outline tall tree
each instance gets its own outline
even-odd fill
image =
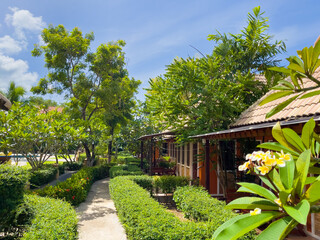
[[[112,112],[113,107],[121,101],[124,97],[129,99],[132,98],[140,82],[128,77],[128,73],[125,67],[125,58],[122,49],[125,45],[125,42],[121,40],[100,45],[95,52],[89,52],[90,44],[94,38],[92,33],[83,36],[82,32],[76,27],[70,33],[61,25],[56,27],[50,26],[42,31],[42,36],[45,46],[36,46],[32,52],[33,56],[39,56],[44,52],[46,65],[49,72],[45,78],[42,78],[36,87],[32,88],[32,92],[40,94],[53,93],[63,94],[67,100],[66,105],[73,118],[81,119],[87,131],[90,140],[82,142],[84,147],[89,165],[93,164],[95,154],[94,152],[97,142],[91,140],[95,138],[97,118],[101,118],[103,112]],[[126,91],[127,87],[131,87],[131,91]]]
[[[10,100],[11,103],[18,102],[20,101],[22,96],[26,93],[26,91],[23,87],[19,86],[16,86],[15,82],[13,81],[11,81],[8,89],[6,93],[5,92],[6,97]]]
[[[168,66],[164,75],[151,80],[147,95],[147,104],[151,111],[151,116],[158,121],[159,127],[164,128],[172,127],[176,129],[182,139],[186,139],[189,135],[224,129],[245,109],[259,98],[280,79],[281,75],[276,76],[269,74],[269,67],[278,65],[279,61],[275,56],[285,50],[284,42],[271,42],[272,38],[266,32],[268,28],[267,21],[259,7],[253,9],[253,13],[248,13],[248,26],[239,34],[223,34],[209,35],[208,39],[216,43],[211,54],[198,58],[176,59]],[[266,74],[268,81],[261,81],[256,74]]]

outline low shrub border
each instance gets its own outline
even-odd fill
[[[185,239],[185,240],[190,239],[196,240],[201,239],[211,239],[215,229],[217,229],[223,219],[228,219],[235,215],[235,213],[223,209],[224,203],[212,198],[215,204],[210,205],[212,214],[225,211],[223,217],[216,216],[221,220],[217,221],[213,221],[207,217],[208,221],[200,221],[196,218],[191,219],[197,219],[196,223],[195,221],[183,222],[168,211],[150,196],[147,190],[141,188],[136,182],[139,182],[139,177],[116,177],[110,181],[110,190],[111,196],[115,203],[118,213],[118,215],[126,230],[129,239],[155,239],[153,240],[168,239],[176,240]],[[208,194],[204,195],[205,191],[200,188],[184,187],[185,188],[191,188],[190,194],[195,195],[200,192],[203,196],[198,197],[203,200],[202,205],[207,204],[207,200]],[[254,234],[251,233],[240,239],[254,239]],[[149,181],[146,178],[145,183]],[[181,199],[186,199],[181,196],[180,193]],[[182,204],[183,200],[179,202]]]
[[[56,166],[50,165],[44,165],[43,168],[35,171],[30,170],[30,178],[29,180],[30,184],[30,188],[36,188],[40,186],[48,183],[54,180],[55,179],[58,172],[58,168]]]
[[[205,223],[185,222],[181,221],[171,213],[167,212],[160,204],[151,197],[149,192],[138,185],[127,177],[116,177],[110,181],[110,193],[118,212],[118,215],[126,230],[128,239],[151,239],[155,240],[159,239],[182,240],[192,239],[194,240],[211,239],[212,233],[206,225]]]
[[[144,174],[138,166],[134,165],[129,165],[123,164],[125,165],[117,165],[110,168],[110,177],[113,178],[117,176],[137,175],[142,175]]]
[[[190,180],[188,177],[178,176],[170,176],[164,175],[162,176],[155,176],[154,179],[154,184],[155,190],[157,193],[160,189],[163,193],[172,193],[177,189],[175,188],[185,186],[189,185]]]
[[[45,239],[49,240],[58,239],[62,239],[71,240],[76,239],[77,235],[77,222],[78,222],[76,213],[73,207],[68,203],[64,201],[50,198],[46,197],[41,197],[34,195],[25,195],[24,203],[24,207],[27,212],[31,215],[29,223],[25,227],[25,231],[21,239],[26,240],[30,240]]]
[[[63,199],[75,206],[78,205],[85,200],[92,184],[95,181],[103,178],[108,177],[109,170],[111,165],[105,164],[93,167],[87,167],[83,168],[65,181],[59,183],[55,186],[47,186],[42,189],[36,190],[32,193],[42,196],[46,196],[56,198]]]
[[[208,193],[203,187],[187,186],[184,187],[179,187],[174,193],[173,198],[175,202],[178,209],[183,212],[186,218],[199,222],[207,222],[212,225],[215,230],[221,225],[238,214],[229,209],[225,209],[226,205],[224,201],[220,201],[216,198],[212,198]],[[239,239],[255,239],[255,232],[253,231]]]

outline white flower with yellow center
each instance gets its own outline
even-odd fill
[[[276,165],[277,164],[274,154],[273,156],[269,154],[268,153],[263,161],[266,166],[271,166],[271,167]]]
[[[279,198],[277,199],[275,199],[274,202],[280,206],[281,208],[282,204]]]
[[[261,175],[264,175],[268,173],[272,168],[272,167],[264,165],[256,168],[260,171]]]
[[[261,214],[261,209],[260,208],[256,208],[252,211],[250,211],[251,216],[252,216],[256,215]]]
[[[285,160],[278,158],[280,159],[276,159],[276,165],[279,167],[284,167],[285,165]]]
[[[291,158],[290,154],[284,154],[283,150],[281,150],[281,153],[279,155],[279,159],[281,159],[285,161],[290,161],[291,159]]]
[[[249,167],[250,162],[248,161],[246,162],[242,165],[241,164],[238,168],[239,171],[244,171],[248,169]]]

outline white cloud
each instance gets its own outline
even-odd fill
[[[41,16],[39,17],[34,17],[32,13],[27,10],[21,10],[17,8],[9,8],[12,12],[12,14],[7,14],[5,20],[8,25],[12,25],[15,29],[15,32],[18,38],[24,40],[26,39],[26,32],[30,32],[37,33],[43,29],[46,25],[47,24],[43,21]]]
[[[29,66],[27,62],[20,59],[16,60],[13,58],[0,54],[0,89],[4,90],[8,88],[9,84],[10,81],[14,81],[18,86],[20,86],[24,87],[27,91],[30,90],[31,86],[36,82],[38,78],[38,74],[35,72],[29,72]]]
[[[22,49],[22,43],[18,41],[17,41],[11,37],[7,35],[4,35],[6,36],[0,38],[0,53],[11,54],[19,53]]]

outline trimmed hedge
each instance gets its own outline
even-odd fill
[[[0,166],[0,224],[2,218],[7,216],[7,214],[17,206],[23,200],[23,196],[25,185],[28,179],[28,173],[25,169],[20,167],[4,164]]]
[[[83,166],[83,162],[79,162],[81,161],[77,162],[64,162],[63,164],[64,168],[70,170],[68,171],[73,171],[80,170]]]
[[[214,221],[182,221],[169,212],[155,200],[151,198],[150,193],[136,184],[138,177],[116,177],[110,181],[110,194],[115,203],[118,213],[120,219],[127,232],[128,239],[165,240],[163,239],[178,240],[182,239],[187,240],[198,240],[211,239],[214,232],[218,227],[218,224],[222,224]],[[221,207],[225,204],[215,199],[216,204],[211,206],[210,210],[213,214],[218,212]],[[236,214],[228,210],[225,213],[225,221]],[[196,189],[196,192],[189,191],[188,193],[196,196],[198,193],[202,194],[203,189]],[[254,239],[254,233],[250,234],[240,239]],[[202,205],[206,205],[208,202],[203,198]],[[191,187],[183,187],[187,189]],[[185,199],[181,194],[181,198]]]
[[[45,240],[62,239],[71,240],[76,239],[77,235],[77,222],[78,222],[76,213],[74,209],[70,204],[63,201],[46,197],[46,198],[33,195],[25,195],[24,203],[25,205],[25,209],[31,214],[31,218],[29,223],[25,226],[26,230],[22,238],[24,240],[30,240],[47,239]]]
[[[165,175],[161,176],[155,176],[154,179],[154,186],[156,190],[157,193],[159,189],[162,190],[163,193],[172,193],[177,189],[175,188],[189,185],[190,180],[188,177],[178,176],[170,176]]]
[[[54,180],[55,179],[58,172],[58,168],[56,166],[50,165],[44,165],[43,168],[35,171],[31,171],[30,169],[30,178],[29,180],[31,189],[32,188],[36,188],[40,186],[48,183]]]
[[[137,175],[142,175],[144,174],[138,166],[134,165],[118,165],[111,167],[109,173],[110,171],[110,177],[113,178],[117,176]]]
[[[111,165],[104,164],[99,166],[82,168],[81,170],[74,174],[69,178],[66,181],[58,183],[56,186],[48,186],[42,189],[34,191],[34,193],[43,196],[47,196],[55,198],[63,199],[67,201],[73,205],[78,205],[85,200],[92,184],[95,181],[103,178],[108,177],[109,170]]]
[[[203,187],[186,186],[184,187],[179,187],[174,193],[173,198],[176,204],[178,209],[184,213],[186,218],[199,222],[208,222],[211,226],[212,224],[214,231],[221,225],[228,220],[237,215],[236,213],[229,209],[225,209],[226,204],[222,201],[217,200],[216,198],[212,198],[208,193]],[[254,239],[255,232],[253,231],[239,239]]]
[[[167,212],[160,204],[151,197],[149,192],[139,186],[127,177],[116,177],[110,181],[110,193],[118,212],[118,215],[124,227],[125,227],[128,239],[155,240],[161,239],[180,240],[194,240],[211,239],[212,233],[205,223],[185,222],[181,221],[171,213]]]

